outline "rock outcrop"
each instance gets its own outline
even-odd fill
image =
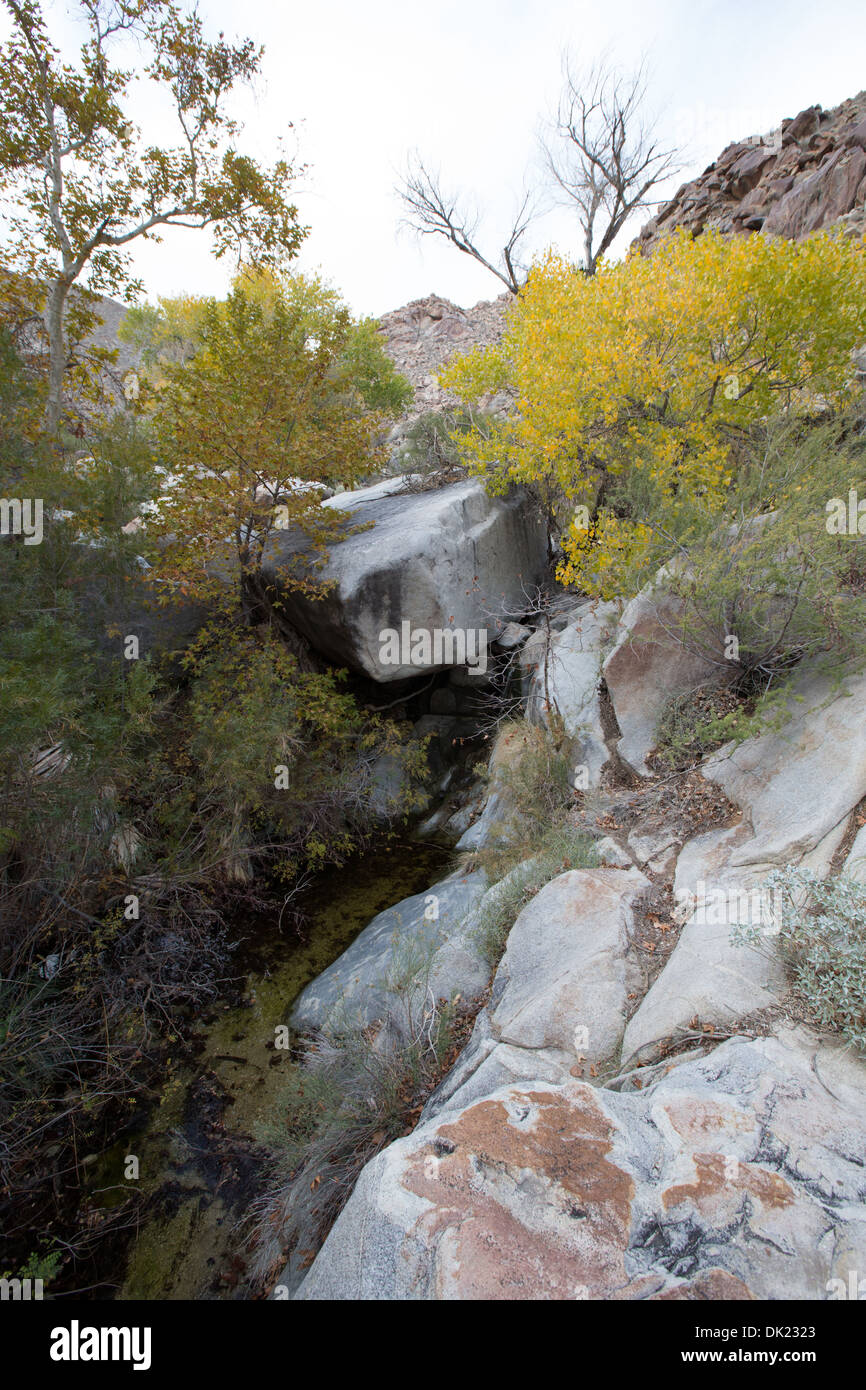
[[[790,720],[779,729],[735,747],[726,746],[706,762],[703,774],[722,788],[728,797],[748,813],[754,837],[731,852],[732,868],[758,862],[780,865],[797,861],[820,845],[837,827],[842,827],[855,804],[866,794],[866,727],[862,718],[866,698],[866,676],[862,673],[848,678],[838,690],[827,679],[806,678],[794,683],[790,704]]]
[[[576,766],[586,770],[582,785],[596,787],[610,756],[601,704],[600,686],[603,658],[617,630],[618,605],[611,603],[587,603],[577,609],[559,632],[553,634],[548,646],[544,629],[539,629],[536,641],[526,647],[524,664],[533,663],[527,703],[527,714],[530,719],[547,723],[554,717],[561,719],[566,733],[573,740]]]
[[[415,895],[382,912],[360,933],[351,946],[301,993],[291,1014],[292,1025],[305,1032],[336,1025],[363,1028],[380,1021],[399,1033],[409,1013],[423,1003],[429,989],[435,1000],[459,992],[469,999],[486,988],[488,972],[471,929],[472,909],[477,905],[487,886],[483,873],[456,874],[432,886],[428,893]]]
[[[393,492],[394,479],[385,484],[338,496],[324,504],[350,513],[351,527],[371,525],[330,546],[330,558],[322,568],[314,570],[305,535],[296,530],[275,533],[264,555],[263,570],[267,579],[279,589],[285,568],[301,565],[316,579],[333,587],[322,599],[287,589],[282,597],[285,613],[319,653],[338,666],[347,666],[385,683],[455,666],[479,664],[445,639],[437,649],[433,634],[461,633],[470,641],[492,642],[510,619],[525,612],[528,595],[543,573],[548,558],[545,522],[521,490],[505,498],[491,498],[477,480],[462,481],[436,490],[417,493]],[[384,632],[399,634],[399,654],[382,646]],[[429,634],[430,652],[412,644],[417,633]],[[402,637],[407,624],[411,651]]]
[[[437,373],[451,357],[479,346],[486,346],[498,341],[504,327],[504,313],[513,296],[507,293],[492,301],[481,301],[468,310],[436,295],[415,301],[381,316],[378,321],[384,340],[384,347],[398,369],[412,384],[416,395],[406,417],[410,421],[425,412],[440,411],[455,400],[438,385]]]
[[[724,789],[716,825],[697,833],[677,821],[630,824],[627,834],[598,843],[601,867],[561,872],[519,911],[467,1045],[429,1099],[416,1129],[371,1160],[297,1294],[300,1299],[351,1298],[826,1299],[866,1258],[866,1192],[862,1156],[866,1133],[866,1067],[827,1036],[793,1024],[799,1009],[778,944],[765,879],[780,864],[806,865],[822,877],[840,868],[862,874],[863,829],[855,836],[866,791],[863,739],[866,677],[853,674],[842,689],[811,678],[798,683],[786,724],[705,758],[700,786]],[[583,606],[567,614],[555,635],[561,659],[553,682],[576,735],[598,702],[598,669],[604,650],[627,651],[636,631],[636,615]],[[659,645],[655,658],[613,664],[608,696],[641,777],[633,779],[635,797],[653,798],[649,732],[665,697],[679,689],[684,674]],[[454,899],[439,989],[480,985],[485,973],[461,974],[485,914],[530,860],[494,886],[469,873]],[[342,991],[365,990],[375,1016],[390,1022],[373,976],[384,967],[375,923],[368,960],[364,934],[332,973]],[[633,792],[605,785],[592,794],[612,808]],[[755,944],[738,943],[733,928],[768,924]],[[497,796],[495,756],[488,788]]]
[[[636,243],[641,251],[650,251],[660,238],[681,227],[696,236],[705,229],[731,233],[762,231],[795,240],[819,229],[841,224],[860,236],[866,228],[866,91],[827,112],[814,105],[783,121],[778,131],[732,144],[699,176],[683,185],[641,231]]]
[[[673,885],[677,911],[685,924],[674,951],[626,1028],[622,1059],[627,1065],[651,1055],[660,1042],[675,1035],[697,1017],[704,1024],[729,1028],[748,1016],[779,1005],[787,992],[785,972],[776,948],[774,904],[762,887],[773,869],[800,864],[825,877],[847,833],[852,813],[866,792],[863,710],[866,705],[866,676],[852,676],[840,691],[823,679],[802,681],[794,686],[789,720],[780,729],[723,748],[703,762],[703,776],[719,785],[742,814],[739,822],[692,838],[678,855]],[[757,923],[765,929],[759,949],[732,942],[732,929]],[[833,779],[827,777],[828,761],[834,760]]]
[[[613,649],[604,661],[603,675],[619,731],[616,743],[618,757],[635,772],[644,775],[649,771],[645,759],[655,746],[657,725],[660,717],[671,700],[717,679],[721,664],[690,650],[684,640],[682,605],[678,599],[664,590],[662,569],[654,582],[639,593],[627,604],[622,614]]]
[[[826,1299],[835,1279],[846,1282],[866,1262],[866,1178],[861,1157],[866,1147],[866,1069],[804,1032],[777,1037],[730,1040],[708,1056],[673,1064],[642,1092],[625,1094],[576,1081],[515,1083],[445,1110],[371,1161],[296,1296],[300,1299],[615,1299]]]
[[[647,879],[636,870],[603,869],[567,871],[542,888],[515,920],[493,984],[491,1004],[491,1030],[500,1042],[530,1050],[554,1049],[572,1063],[577,1057],[595,1064],[614,1054],[620,1043],[629,992],[636,986],[636,974],[629,960],[635,905],[650,887]]]

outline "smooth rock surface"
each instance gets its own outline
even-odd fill
[[[837,827],[866,794],[866,672],[846,678],[844,693],[836,693],[824,678],[809,678],[796,684],[790,706],[792,719],[777,731],[747,740],[738,746],[727,745],[704,763],[703,775],[720,786],[730,800],[747,813],[753,834],[733,849],[730,860],[733,867],[761,862],[777,866],[799,861]]]
[[[636,870],[594,869],[568,871],[544,886],[516,918],[493,985],[492,1029],[500,1042],[530,1049],[550,1048],[583,1056],[590,1062],[599,1062],[613,1053],[621,1040],[627,996],[634,982],[626,960],[634,918],[634,906],[650,885]]]
[[[547,557],[546,529],[541,515],[531,507],[526,494],[518,490],[506,498],[490,498],[478,481],[461,481],[434,491],[382,495],[384,484],[331,499],[343,512],[351,508],[350,525],[375,524],[330,546],[330,557],[314,578],[335,585],[325,597],[313,598],[289,589],[281,595],[287,616],[321,654],[339,666],[348,666],[384,683],[473,661],[473,654],[458,659],[446,646],[439,661],[431,650],[429,660],[412,659],[411,649],[393,661],[383,652],[382,633],[389,630],[402,634],[402,624],[408,623],[410,633],[484,633],[488,647],[509,620],[525,611],[528,593],[543,572]],[[276,532],[263,557],[264,577],[280,589],[280,569],[306,562],[307,542],[301,531]]]
[[[714,922],[711,912],[699,909],[685,924],[671,956],[625,1028],[621,1059],[624,1067],[653,1054],[658,1044],[688,1027],[692,1021],[735,1029],[739,1020],[755,1012],[779,1004],[787,992],[786,975],[772,936],[765,937],[760,949],[731,942],[732,921]],[[731,913],[724,916],[736,916],[735,900],[731,900]],[[748,922],[747,910],[743,912],[744,922]]]
[[[527,702],[527,717],[538,722],[549,722],[553,713],[561,716],[566,732],[576,743],[575,761],[587,769],[586,786],[598,786],[602,769],[611,756],[606,745],[599,702],[599,683],[604,652],[615,631],[618,609],[614,602],[584,605],[570,616],[565,626],[553,636],[547,653],[543,634],[532,641],[531,658],[534,667]]]
[[[435,997],[449,998],[457,991],[470,998],[485,987],[490,974],[470,927],[472,910],[488,888],[483,872],[456,874],[434,885],[426,892],[406,899],[376,916],[344,953],[302,991],[291,1014],[291,1024],[301,1031],[322,1029],[335,1024],[364,1027],[379,1019],[389,1021],[399,1032],[405,1013],[398,999],[385,987],[387,981],[411,973],[421,981],[410,997],[432,990]]]
[[[641,1092],[618,1093],[575,1081],[560,1085],[539,1081],[506,1085],[462,1107],[445,1110],[370,1161],[296,1296],[300,1300],[792,1299],[823,1300],[854,1271],[866,1269],[866,1168],[866,1079],[862,1065],[846,1060],[809,1035],[790,1034],[778,1038],[732,1039],[700,1058],[681,1063]]]

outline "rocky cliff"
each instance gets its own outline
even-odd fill
[[[684,184],[642,229],[634,244],[643,252],[649,252],[662,237],[681,227],[698,236],[706,227],[728,234],[757,231],[797,239],[813,231],[841,223],[857,235],[866,231],[866,90],[828,111],[815,104],[784,120],[775,132],[732,143],[700,175]],[[510,295],[463,309],[434,293],[381,316],[379,322],[388,354],[415,389],[415,400],[408,414],[409,421],[426,411],[440,411],[450,399],[437,383],[437,371],[455,354],[499,340]]]
[[[797,239],[819,229],[841,223],[860,235],[866,228],[866,91],[828,111],[815,104],[784,120],[775,132],[730,144],[700,176],[687,182],[641,231],[635,244],[644,252],[651,250],[661,237],[681,227],[696,236],[706,228],[732,234],[757,231]]]
[[[468,310],[434,294],[380,316],[379,322],[388,354],[415,389],[415,400],[408,414],[410,419],[428,411],[440,411],[450,398],[438,385],[436,374],[453,355],[497,341],[502,332],[505,310],[512,297],[507,293],[492,301],[481,301]]]

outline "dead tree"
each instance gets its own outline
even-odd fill
[[[405,208],[404,223],[421,235],[440,235],[449,240],[457,249],[473,258],[499,279],[511,293],[516,295],[526,280],[527,268],[516,259],[517,247],[537,213],[534,197],[530,190],[525,189],[498,259],[492,260],[482,252],[477,243],[480,215],[460,194],[452,195],[443,190],[440,174],[429,169],[417,152],[409,157],[406,173],[396,190]]]
[[[555,117],[540,138],[544,164],[561,203],[576,207],[583,235],[584,272],[590,276],[631,215],[650,205],[650,192],[677,170],[678,151],[660,146],[652,122],[645,117],[646,73],[643,65],[630,75],[621,72],[602,59],[583,72],[573,70],[567,56],[564,60],[564,86]]]

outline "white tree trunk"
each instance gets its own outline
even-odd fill
[[[55,435],[60,422],[63,406],[63,380],[66,364],[66,343],[64,325],[64,313],[66,300],[69,292],[69,282],[65,276],[61,276],[52,285],[47,302],[46,321],[49,343],[49,385],[45,419],[46,430],[51,438]]]

